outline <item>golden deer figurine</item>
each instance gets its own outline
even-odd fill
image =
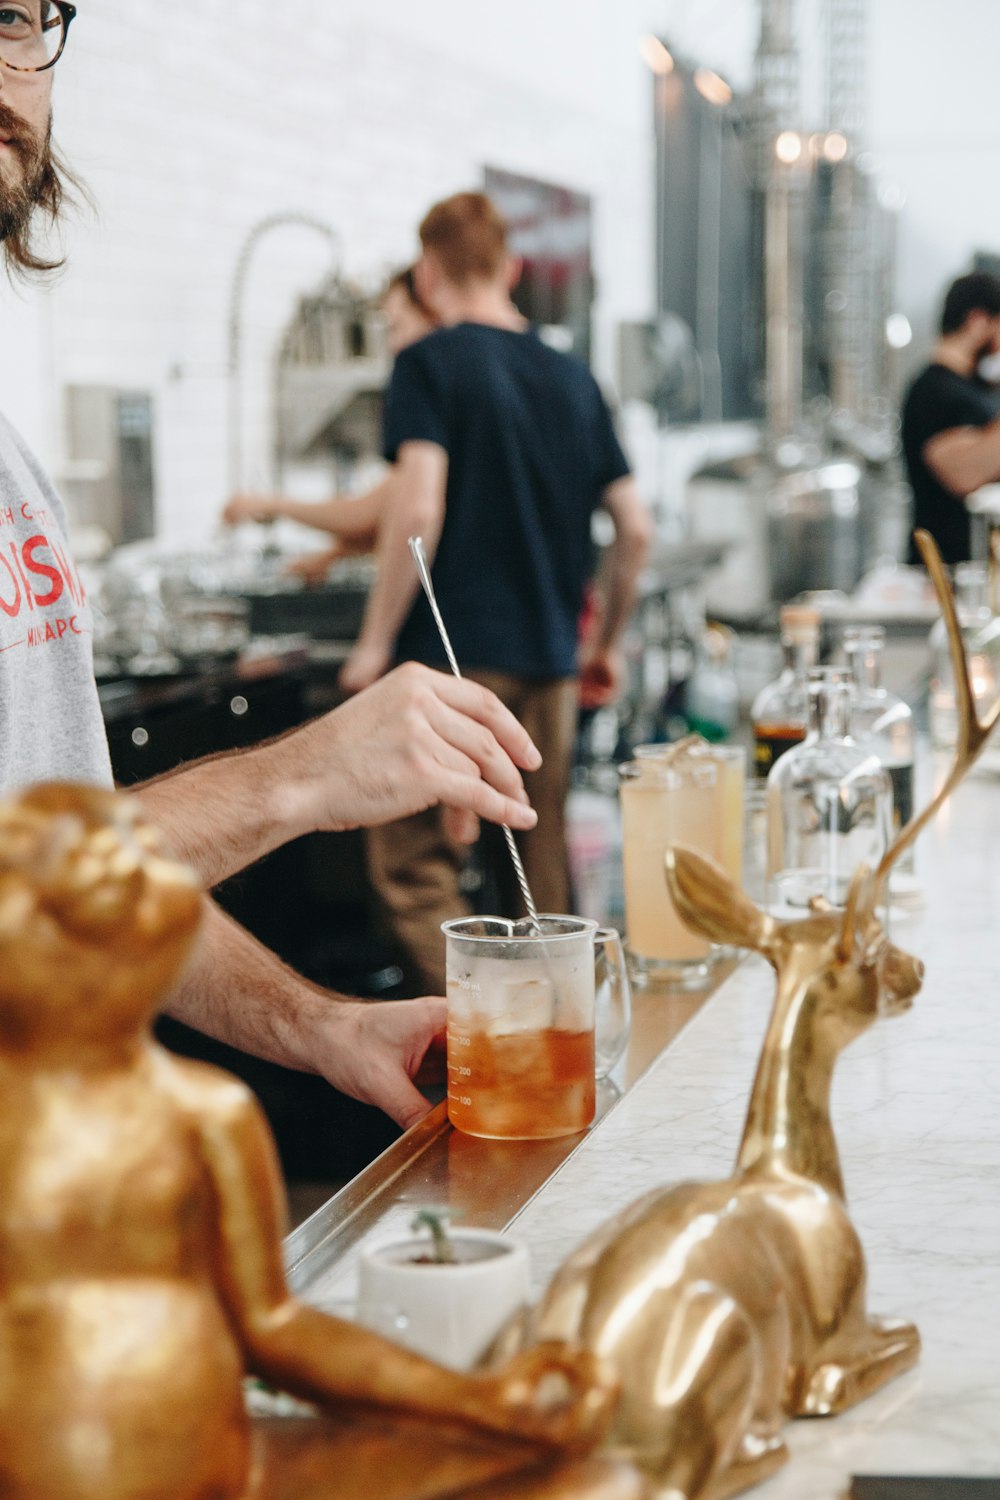
[[[231,1500],[319,1496],[324,1500],[465,1494],[464,1482],[502,1478],[495,1495],[638,1497],[639,1477],[601,1461],[562,1461],[560,1450],[588,1452],[609,1425],[615,1386],[588,1350],[533,1349],[495,1373],[458,1374],[294,1300],[286,1290],[281,1255],[282,1202],[274,1152],[262,1114],[243,1085],[217,1070],[171,1057],[149,1037],[148,1022],[183,968],[198,926],[202,897],[191,875],[167,857],[135,799],[84,787],[43,784],[0,806],[0,1492],[5,1500]],[[241,1382],[246,1371],[352,1418],[352,1423],[302,1422],[313,1483],[268,1471],[266,1443],[254,1466]]]
[[[848,1214],[829,1108],[832,1071],[839,1052],[880,1016],[908,1008],[922,980],[922,965],[889,942],[877,915],[891,867],[967,772],[1000,715],[999,703],[983,723],[977,719],[950,588],[936,548],[925,532],[919,542],[945,614],[959,699],[960,733],[954,765],[934,799],[896,838],[874,873],[858,869],[843,913],[817,900],[804,920],[780,921],[759,911],[719,868],[687,848],[667,852],[667,877],[675,904],[690,927],[711,940],[762,953],[778,974],[776,993],[733,1177],[720,1182],[690,1183],[651,1192],[591,1236],[558,1271],[538,1306],[510,1327],[497,1352],[550,1339],[580,1342],[611,1363],[623,1387],[610,1442],[650,1474],[663,1500],[721,1500],[765,1478],[788,1458],[780,1428],[792,1416],[833,1414],[864,1398],[917,1361],[921,1341],[913,1324],[872,1318],[867,1311],[865,1254]]]

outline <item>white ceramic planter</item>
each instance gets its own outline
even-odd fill
[[[416,1352],[459,1370],[472,1367],[509,1317],[528,1299],[530,1276],[527,1247],[494,1231],[467,1228],[450,1232],[450,1238],[456,1246],[470,1242],[494,1252],[489,1257],[450,1264],[417,1264],[414,1258],[431,1253],[430,1237],[385,1239],[362,1249],[359,1262],[359,1301],[394,1307],[404,1314],[408,1324],[399,1339]]]

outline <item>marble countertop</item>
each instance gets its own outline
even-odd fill
[[[1000,780],[979,773],[967,782],[920,839],[916,872],[927,899],[926,909],[893,924],[893,940],[926,962],[926,981],[910,1013],[881,1021],[841,1056],[834,1080],[833,1113],[851,1211],[868,1255],[870,1311],[915,1320],[924,1340],[919,1366],[858,1407],[833,1420],[797,1422],[785,1429],[793,1460],[755,1493],[762,1500],[841,1500],[853,1473],[1000,1475]],[[529,1243],[540,1286],[589,1231],[656,1184],[728,1175],[731,1171],[773,992],[773,972],[754,956],[734,973],[631,1092],[519,1215],[512,1230]]]

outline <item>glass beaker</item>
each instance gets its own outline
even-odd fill
[[[534,931],[528,918],[516,922],[496,917],[458,919],[441,924],[446,938],[448,1111],[452,1125],[470,1135],[501,1139],[546,1138],[578,1133],[592,1123],[595,1109],[594,1004],[595,1000],[594,921],[567,916],[540,915],[540,934]]]
[[[686,926],[674,907],[666,884],[665,855],[670,844],[681,843],[721,863],[723,818],[722,767],[705,745],[681,743],[665,747],[662,757],[645,746],[646,753],[619,768],[623,831],[623,863],[627,948],[638,983],[650,979],[683,986],[696,986],[706,979],[712,959],[711,944]]]

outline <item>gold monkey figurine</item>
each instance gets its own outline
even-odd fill
[[[721,1182],[691,1183],[649,1193],[590,1237],[559,1269],[538,1306],[515,1322],[497,1344],[498,1353],[552,1339],[581,1342],[612,1364],[623,1386],[610,1443],[652,1475],[656,1494],[674,1500],[721,1500],[763,1479],[788,1458],[780,1428],[791,1416],[832,1414],[858,1402],[917,1361],[920,1343],[913,1324],[872,1318],[867,1312],[865,1255],[848,1213],[829,1107],[832,1071],[839,1052],[877,1019],[908,1008],[920,986],[923,966],[889,942],[877,915],[891,867],[966,773],[1000,716],[999,703],[982,723],[977,718],[951,593],[937,550],[927,533],[917,534],[946,617],[959,700],[960,734],[953,768],[933,800],[898,836],[874,873],[862,868],[855,874],[845,912],[816,901],[805,919],[781,922],[759,911],[718,867],[688,849],[672,848],[666,858],[671,896],[688,925],[712,941],[753,949],[763,954],[778,974],[776,993],[733,1177]]]
[[[241,1500],[246,1494],[348,1497],[352,1426],[329,1437],[336,1464],[312,1463],[313,1487],[269,1485],[266,1472],[251,1477],[251,1438],[241,1396],[245,1370],[363,1423],[365,1412],[379,1417],[364,1437],[365,1496],[459,1494],[463,1472],[484,1479],[511,1472],[496,1494],[637,1497],[639,1481],[604,1461],[563,1461],[560,1450],[586,1453],[609,1423],[615,1389],[592,1354],[552,1348],[530,1352],[496,1373],[459,1375],[293,1300],[286,1290],[281,1259],[282,1202],[273,1149],[264,1119],[244,1086],[217,1070],[174,1058],[153,1042],[147,1025],[185,963],[199,924],[200,892],[188,872],[167,858],[134,799],[82,786],[41,785],[0,806],[0,1492],[6,1500]],[[428,1484],[428,1465],[449,1442],[457,1456],[445,1489]],[[323,1447],[323,1423],[306,1422],[312,1460]],[[407,1450],[406,1423],[419,1435]]]

